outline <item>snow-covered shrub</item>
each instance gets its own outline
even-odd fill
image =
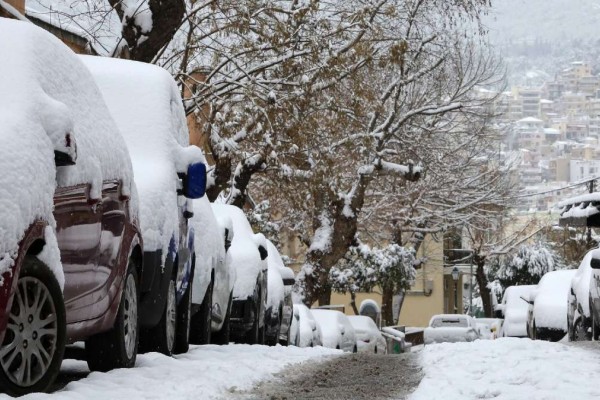
[[[526,285],[537,284],[543,275],[550,271],[563,268],[561,263],[554,251],[549,248],[542,243],[537,243],[532,245],[524,245],[520,246],[516,253],[506,258],[500,265],[496,273],[496,277],[503,288],[515,285]]]

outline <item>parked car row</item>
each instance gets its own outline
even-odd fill
[[[354,316],[347,316],[338,310],[320,309],[311,309],[301,304],[293,304],[293,317],[290,332],[290,343],[300,347],[307,347],[322,346],[341,350],[347,352],[387,353],[387,344],[386,340],[372,318],[360,315]],[[384,331],[389,337],[393,335]],[[397,333],[403,336],[402,332]]]
[[[594,321],[593,314],[593,301],[594,297],[592,291],[593,282],[592,265],[597,263],[600,269],[600,260],[594,261],[594,255],[597,250],[592,250],[584,257],[578,269],[574,270],[559,270],[546,273],[536,285],[513,286],[506,289],[503,298],[502,303],[496,306],[496,311],[504,316],[504,321],[501,328],[501,337],[527,337],[540,340],[557,341],[568,335],[569,340],[582,340],[591,339],[593,332]]]
[[[232,206],[212,204],[205,198],[206,168],[203,152],[190,144],[185,114],[177,85],[168,72],[156,66],[123,60],[77,55],[52,35],[26,22],[0,19],[0,52],[11,55],[0,62],[0,149],[0,335],[0,389],[14,396],[48,389],[60,369],[66,344],[84,341],[88,366],[93,372],[134,366],[138,351],[157,351],[167,355],[186,352],[190,343],[227,343],[232,339],[248,343],[288,344],[292,321],[291,286],[294,282],[293,272],[284,266],[276,248],[260,234],[255,234],[242,211]]]

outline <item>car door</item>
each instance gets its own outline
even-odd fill
[[[99,297],[95,305],[93,317],[98,317],[104,314],[110,306],[117,291],[110,289],[118,284],[117,279],[123,275],[123,271],[127,266],[127,255],[122,254],[124,229],[127,219],[128,196],[121,196],[122,190],[120,181],[104,181],[103,187],[100,213],[101,225],[101,230],[96,274],[95,278],[99,291]]]
[[[67,187],[57,187],[54,198],[54,214],[57,226],[56,234],[65,276],[64,293],[67,323],[71,323],[90,319],[95,302],[99,299],[99,285],[96,278],[97,260],[99,249],[101,233],[101,206],[95,201],[89,201],[89,185],[78,185]]]

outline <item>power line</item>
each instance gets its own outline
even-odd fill
[[[535,193],[518,195],[510,197],[507,198],[510,199],[515,199],[519,198],[532,197],[541,195],[551,193],[558,191],[575,187],[584,185],[588,185],[590,182],[594,182],[595,180],[600,179],[600,176],[598,176],[588,180],[569,185],[541,192]]]

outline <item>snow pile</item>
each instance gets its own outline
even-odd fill
[[[534,285],[524,285],[520,286],[511,286],[506,289],[501,306],[504,317],[504,321],[502,327],[502,336],[523,337],[527,337],[527,327],[528,311],[529,305],[526,300],[529,300],[530,294],[537,287]]]
[[[510,400],[565,399],[589,399],[600,398],[600,388],[593,383],[600,372],[600,353],[563,344],[512,338],[502,338],[494,341],[482,340],[471,343],[439,344],[428,346],[420,353],[424,376],[418,388],[409,398],[410,400],[483,399],[497,398]]]
[[[176,242],[179,237],[179,214],[177,193],[178,181],[177,173],[186,171],[187,165],[191,162],[204,162],[204,157],[201,150],[194,146],[188,147],[189,139],[185,116],[180,96],[173,78],[166,70],[153,65],[125,60],[88,56],[80,57],[91,71],[103,94],[110,110],[121,130],[131,155],[135,179],[140,195],[140,219],[145,251],[163,250],[163,258],[167,257],[169,241],[174,234]]]
[[[224,235],[220,226],[212,210],[211,205],[206,196],[205,197],[193,201],[193,210],[194,216],[190,219],[190,223],[194,230],[195,234],[195,248],[196,260],[192,295],[194,304],[201,304],[204,297],[210,281],[210,273],[215,270],[215,278],[224,273],[229,275],[229,263],[226,263],[227,259],[224,242]],[[231,276],[227,283],[229,287],[234,280]],[[219,273],[216,272],[220,267],[224,270]],[[226,295],[229,296],[230,288]],[[218,283],[219,282],[215,282],[215,287]]]
[[[218,218],[230,218],[233,224],[233,229],[234,233],[231,247],[229,251],[236,273],[233,295],[234,299],[244,299],[252,295],[260,272],[267,270],[267,263],[260,259],[260,255],[257,243],[264,243],[264,236],[254,234],[251,227],[242,210],[234,206],[222,204],[212,204],[213,211]]]
[[[268,285],[267,308],[273,308],[274,312],[277,312],[279,305],[283,303],[285,295],[283,281],[281,273],[281,269],[285,268],[283,261],[277,249],[271,241],[267,240],[267,246],[268,256],[267,260],[268,266]]]
[[[341,352],[323,348],[305,349],[278,346],[274,347],[241,345],[211,346],[192,346],[188,353],[173,357],[167,357],[158,353],[139,354],[135,368],[114,370],[107,373],[93,372],[86,378],[69,383],[64,389],[51,395],[43,394],[34,394],[22,397],[26,400],[47,398],[59,400],[88,399],[132,400],[167,399],[223,399],[239,391],[250,389],[260,381],[274,378],[274,374],[288,366],[307,361],[315,362],[341,354]],[[66,360],[62,368],[63,372],[79,373],[87,371],[86,363],[82,361]]]
[[[535,322],[537,328],[552,328],[567,331],[567,317],[568,295],[571,286],[571,282],[577,270],[563,270],[561,271],[553,271],[546,274],[539,283],[537,288],[531,293],[531,299],[534,303],[533,315]]]

